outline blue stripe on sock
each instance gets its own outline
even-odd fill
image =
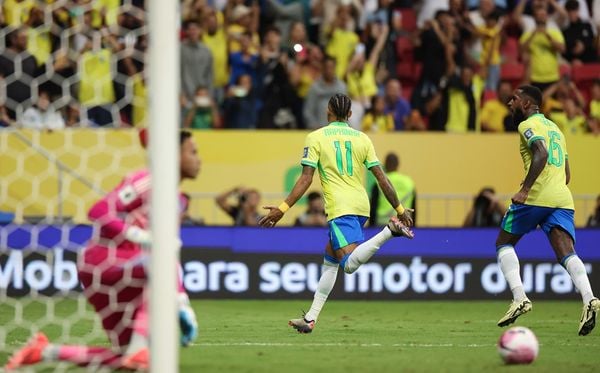
[[[339,264],[343,271],[344,269],[345,271],[345,266],[348,259],[350,255],[351,254],[346,254],[341,260]]]
[[[576,256],[576,253],[572,253],[563,257],[560,262],[561,266],[563,266],[566,270],[566,264],[568,260],[572,257]]]
[[[339,264],[339,260],[338,259],[327,254],[325,254],[324,257],[325,260],[331,263],[336,265]]]

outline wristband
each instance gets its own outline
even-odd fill
[[[284,213],[288,210],[289,210],[290,207],[285,201],[281,203],[278,207],[278,209]]]
[[[405,208],[404,208],[401,203],[400,205],[398,205],[395,209],[399,215],[401,215],[405,212]]]

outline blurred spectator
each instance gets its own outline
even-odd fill
[[[306,49],[304,48],[298,53],[295,56],[295,63],[289,68],[290,82],[295,89],[297,95],[302,99],[306,97],[311,86],[321,75],[323,66],[324,55],[320,47],[315,45],[309,45]]]
[[[481,38],[482,46],[482,50],[479,61],[480,67],[484,76],[486,77],[485,89],[496,91],[500,80],[500,53],[501,35],[500,12],[496,10],[485,16],[484,25],[480,26],[475,29],[475,34]]]
[[[385,100],[383,96],[373,96],[371,101],[370,108],[362,119],[362,132],[381,133],[390,132],[394,131],[394,120],[391,113],[385,113]]]
[[[73,100],[64,108],[65,113],[64,118],[65,116],[65,127],[77,127],[82,125],[80,115],[80,107],[77,102]]]
[[[424,111],[425,104],[440,88],[440,84],[442,77],[453,74],[455,70],[456,64],[455,56],[458,52],[455,43],[454,36],[457,32],[454,23],[453,19],[447,11],[437,11],[435,19],[430,22],[431,26],[423,30],[417,43],[417,47],[416,54],[423,67],[419,80],[413,92],[411,101],[412,107]]]
[[[193,101],[193,105],[186,115],[184,122],[184,128],[202,129],[219,128],[221,127],[220,115],[216,104],[210,95],[208,88],[204,87],[199,87],[197,90]]]
[[[416,202],[416,190],[414,181],[411,177],[398,171],[400,164],[400,158],[393,152],[387,154],[384,163],[384,170],[387,176],[398,195],[399,200],[404,207],[414,209]],[[380,189],[376,182],[371,190],[370,204],[371,208],[369,221],[372,227],[373,225],[381,226],[387,224],[391,216],[396,214],[396,211],[392,208]]]
[[[385,102],[384,110],[386,114],[392,114],[394,122],[394,126],[396,130],[404,130],[411,111],[410,103],[402,96],[402,87],[400,81],[397,79],[389,79],[385,85],[384,104]]]
[[[4,105],[0,105],[0,128],[10,127],[13,124],[12,121],[8,115],[7,110]]]
[[[594,30],[592,26],[589,22],[581,20],[579,13],[579,2],[576,0],[570,0],[566,2],[565,7],[568,15],[569,25],[562,30],[565,40],[566,46],[564,56],[567,60],[573,63],[580,63],[597,62],[598,60],[595,38],[596,38]]]
[[[8,114],[11,119],[15,119],[17,110],[21,104],[31,99],[31,87],[32,81],[38,74],[38,70],[36,61],[34,57],[26,51],[27,41],[27,37],[26,28],[22,27],[8,32],[6,36],[6,47],[0,56],[0,76],[5,79],[16,71],[20,71],[21,75],[13,77],[16,78],[6,85],[7,99],[5,104]]]
[[[202,30],[198,21],[191,21],[184,22],[183,29],[185,33],[185,38],[181,45],[181,84],[184,101],[186,107],[190,107],[193,103],[195,93],[198,87],[206,87],[211,93],[213,85],[213,58],[209,49],[201,42]]]
[[[460,76],[454,75],[449,79],[447,89],[447,121],[445,127],[446,131],[451,132],[462,132],[473,131],[478,129],[477,117],[480,104],[481,95],[483,91],[483,82],[479,76],[474,74],[473,69],[468,66],[464,66],[460,72]]]
[[[303,111],[306,128],[311,129],[317,129],[327,124],[327,109],[329,100],[335,93],[346,93],[347,91],[345,83],[337,78],[336,73],[336,61],[332,57],[326,56],[323,62],[323,72],[322,77],[314,82],[311,86],[306,97]]]
[[[38,94],[37,102],[32,106],[26,109],[19,121],[23,128],[26,128],[40,130],[59,130],[65,128],[65,122],[60,112],[54,109],[54,105],[50,102],[50,98],[47,92],[41,90]]]
[[[525,55],[528,62],[527,66],[529,79],[532,85],[536,86],[543,91],[549,86],[559,80],[559,54],[564,52],[565,48],[564,39],[562,33],[557,29],[548,28],[548,15],[545,4],[533,8],[533,14],[536,24],[534,31],[528,31],[524,32],[520,39],[522,51]]]
[[[252,9],[240,3],[236,5],[236,1],[228,1],[226,9],[226,19],[230,22],[227,28],[227,32],[229,44],[229,52],[232,53],[238,52],[242,48],[240,38],[245,32],[249,35],[251,42],[251,53],[256,53],[260,44],[260,41],[258,33],[258,23],[259,11],[257,5],[253,5]]]
[[[564,75],[559,81],[549,86],[543,93],[543,105],[542,110],[546,116],[550,116],[555,111],[563,111],[566,100],[570,98],[575,100],[575,102],[578,106],[583,108],[585,105],[585,99],[582,93],[568,75]]]
[[[252,36],[250,32],[244,31],[238,38],[240,45],[239,51],[230,53],[229,60],[231,68],[229,80],[229,84],[235,84],[241,75],[250,75],[252,78],[253,87],[257,87],[259,82],[258,71],[259,54],[255,53],[256,49],[252,44]]]
[[[203,218],[195,218],[191,216],[189,212],[189,208],[191,203],[191,196],[187,193],[182,193],[184,200],[185,198],[184,208],[181,219],[181,226],[201,226],[205,225]]]
[[[559,25],[563,25],[567,18],[566,12],[563,7],[558,4],[555,0],[532,0],[530,1],[519,1],[516,5],[513,11],[513,18],[520,26],[521,30],[525,33],[534,31],[538,26],[538,21],[536,15],[536,9],[543,9],[546,14],[545,25],[546,29],[560,31]],[[530,5],[531,15],[527,14],[523,14],[527,5]],[[549,8],[552,13],[552,17],[548,16]]]
[[[593,132],[597,134],[600,130],[600,78],[595,80],[591,88],[590,93],[591,98],[590,99],[589,108],[590,126]]]
[[[325,213],[324,206],[324,202],[321,193],[314,191],[307,194],[307,210],[295,220],[295,226],[315,227],[320,226],[324,227],[327,226],[327,217]]]
[[[577,2],[578,15],[581,20],[585,22],[589,22],[591,21],[591,17],[590,10],[588,6],[588,2],[589,3],[591,4],[593,0],[587,1],[589,0],[574,0]],[[559,0],[556,2],[568,12],[567,5],[566,7],[567,3],[571,0]]]
[[[337,12],[337,15],[331,25],[331,29],[327,33],[329,40],[326,47],[326,53],[335,59],[336,63],[336,76],[341,79],[346,75],[350,58],[356,51],[356,47],[359,43],[359,37],[350,26],[353,21],[351,15],[351,6],[339,4]]]
[[[29,16],[25,24],[27,26],[27,51],[34,56],[37,62],[38,66],[42,66],[49,60],[52,50],[50,31],[51,25],[44,22],[44,13],[42,9],[35,5],[29,12]]]
[[[202,40],[212,54],[213,60],[213,66],[214,90],[211,95],[214,97],[218,104],[222,104],[225,93],[225,88],[229,80],[229,69],[227,43],[227,37],[222,20],[219,22],[218,15],[222,18],[221,14],[217,14],[216,10],[207,6],[203,15],[203,26],[206,30],[202,35]]]
[[[258,212],[258,207],[260,203],[260,193],[255,189],[237,187],[233,189],[225,192],[216,197],[216,202],[218,206],[232,218],[235,226],[256,226],[261,218],[261,216]],[[236,202],[231,202],[231,198],[236,198]]]
[[[269,27],[265,33],[264,40],[261,50],[261,57],[259,63],[260,89],[259,100],[260,109],[259,118],[257,124],[257,128],[273,129],[285,129],[298,128],[301,120],[301,112],[294,111],[297,107],[296,103],[298,99],[291,85],[285,64],[287,64],[287,55],[281,52],[281,33],[276,27]]]
[[[274,22],[273,26],[281,31],[282,40],[287,41],[290,37],[289,31],[291,30],[292,25],[297,24],[304,26],[302,22],[304,18],[303,11],[303,6],[300,2],[292,1],[270,0],[266,0],[267,7],[271,13],[272,17],[274,18]]]
[[[506,207],[498,198],[493,188],[489,187],[484,187],[475,198],[472,206],[465,219],[463,226],[466,227],[494,227],[499,226],[506,211]]]
[[[79,100],[81,105],[85,107],[88,119],[92,125],[99,126],[105,126],[116,122],[112,111],[115,100],[115,92],[113,82],[114,79],[112,67],[113,51],[118,51],[118,45],[112,36],[107,33],[107,28],[102,31],[93,31],[92,38],[88,40],[79,58],[78,69],[80,78],[79,87]]]
[[[587,221],[586,227],[591,228],[600,228],[600,195],[599,195],[596,200],[596,206],[592,213],[589,217]]]
[[[2,6],[2,10],[6,24],[11,27],[20,27],[26,22],[31,10],[35,5],[35,1],[31,0],[4,0]]]
[[[421,29],[426,28],[428,22],[437,17],[438,11],[447,11],[449,8],[449,0],[422,0],[421,5],[418,11],[417,18],[417,26]]]
[[[376,72],[379,62],[379,58],[384,46],[388,35],[389,29],[387,25],[373,24],[372,27],[377,33],[377,42],[366,59],[366,48],[364,44],[358,44],[353,57],[350,62],[345,76],[347,84],[348,93],[353,102],[352,107],[353,114],[349,121],[352,127],[359,128],[365,110],[370,108],[372,98],[377,94],[377,89]]]
[[[505,124],[507,116],[510,116],[510,112],[508,108],[508,102],[511,98],[513,89],[511,83],[507,81],[501,81],[500,83],[495,97],[484,102],[481,112],[480,118],[482,130],[488,132],[505,132]]]
[[[478,6],[481,7],[483,3],[489,3],[493,4],[493,5],[503,9],[507,9],[508,3],[511,1],[505,0],[466,0],[467,6],[470,10]]]
[[[297,21],[292,23],[289,30],[289,39],[286,44],[286,50],[290,55],[295,62],[302,62],[307,59],[309,50],[310,44],[307,38],[307,32],[303,22]],[[284,36],[282,35],[282,40],[287,40],[283,38]]]
[[[257,120],[256,101],[256,94],[253,85],[251,75],[241,75],[235,85],[229,86],[224,103],[225,127],[235,129],[255,129]]]
[[[586,118],[581,107],[580,108],[574,99],[569,97],[564,100],[562,109],[550,113],[549,117],[560,129],[565,135],[576,134],[580,134],[588,132],[588,127]]]

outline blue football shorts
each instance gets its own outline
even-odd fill
[[[336,250],[353,243],[363,242],[364,238],[363,227],[368,218],[363,216],[353,215],[344,215],[328,221],[330,242],[334,250]]]
[[[575,243],[574,210],[561,208],[554,208],[521,204],[511,204],[502,221],[501,226],[504,230],[512,234],[519,235],[525,234],[535,229],[539,225],[548,236],[553,228],[557,227],[567,232]]]

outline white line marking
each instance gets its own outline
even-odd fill
[[[198,343],[192,344],[192,346],[211,347],[299,347],[364,347],[368,348],[387,347],[420,348],[426,349],[431,348],[483,348],[496,347],[495,343],[480,344],[474,343],[470,344],[452,343],[397,343],[391,344],[369,343],[286,343],[282,342],[278,343],[270,342],[242,342],[220,343],[207,343]],[[600,347],[600,344],[557,343],[547,343],[547,345],[566,347]],[[545,346],[542,342],[539,346]]]

